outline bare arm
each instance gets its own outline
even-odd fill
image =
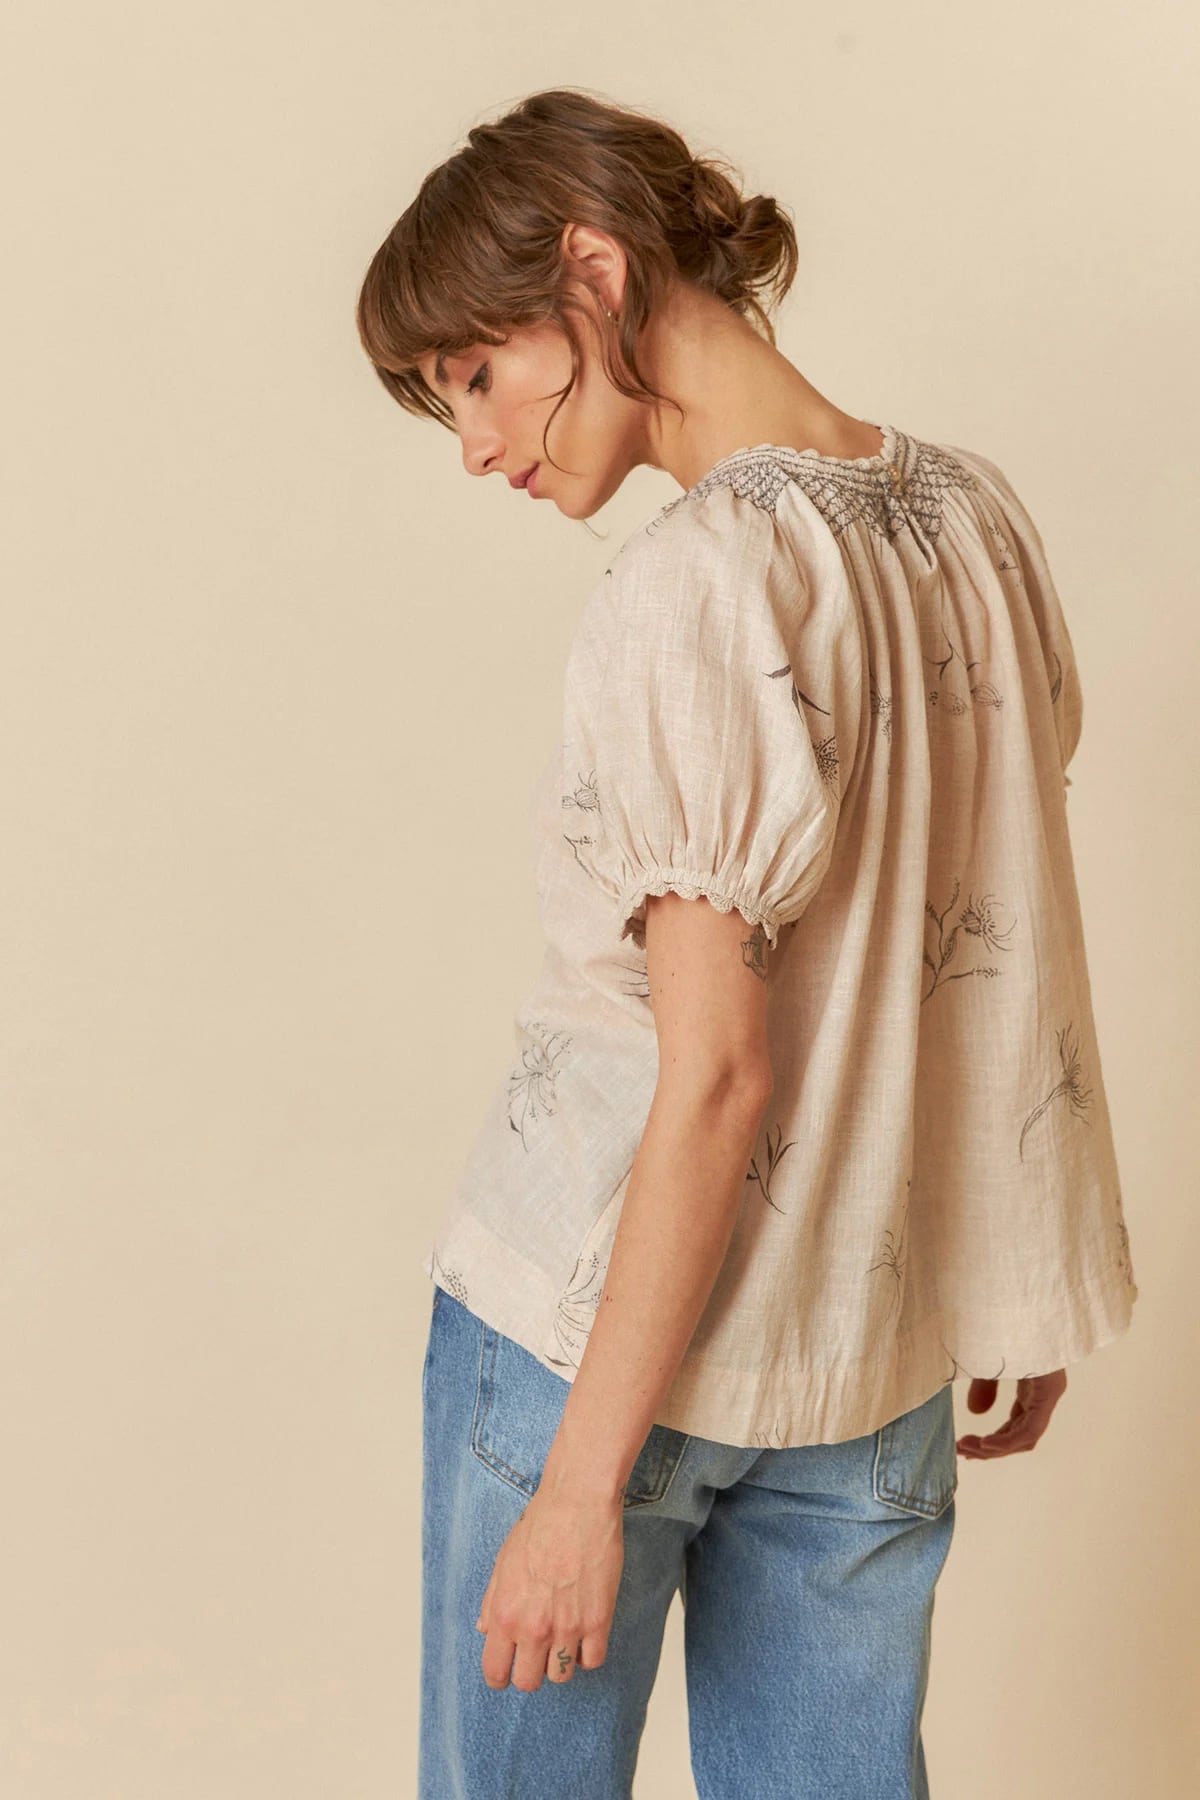
[[[648,899],[646,933],[647,967],[659,1046],[659,1078],[624,1200],[596,1319],[543,1472],[541,1487],[551,1492],[619,1496],[683,1358],[727,1251],[771,1084],[766,1038],[766,937],[734,910],[724,915],[706,902],[669,894]]]

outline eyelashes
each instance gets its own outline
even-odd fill
[[[488,364],[483,363],[467,385],[466,390],[467,394],[471,394],[479,387],[485,391],[490,385],[490,374],[485,382],[482,378],[488,370]]]

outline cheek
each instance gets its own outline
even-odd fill
[[[532,339],[513,362],[511,373],[511,392],[523,411],[538,410],[547,418],[557,404],[571,377],[571,361],[569,345],[555,334]],[[566,403],[568,407],[580,392],[587,374],[584,364]]]

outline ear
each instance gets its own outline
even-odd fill
[[[561,234],[560,247],[564,263],[571,274],[592,284],[601,294],[604,307],[619,315],[624,298],[627,273],[627,259],[624,249],[614,237],[601,229],[583,224],[568,223]]]

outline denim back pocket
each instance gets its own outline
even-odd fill
[[[536,1492],[566,1404],[570,1386],[524,1347],[480,1320],[480,1348],[477,1390],[469,1444],[474,1455],[500,1478],[529,1497]],[[627,1482],[623,1502],[625,1511],[660,1500],[665,1495],[689,1440],[687,1434],[656,1423],[650,1429]]]
[[[958,1459],[954,1420],[952,1383],[947,1383],[926,1401],[883,1426],[876,1432],[873,1471],[873,1489],[876,1500],[905,1512],[932,1519],[944,1512],[954,1495],[958,1484]]]

